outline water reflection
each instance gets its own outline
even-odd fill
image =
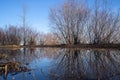
[[[0,49],[0,69],[3,71],[0,71],[0,80],[13,80],[11,79],[18,80],[38,80],[40,79],[45,80],[49,80],[48,75],[49,66],[50,66],[52,62],[56,57],[54,53],[59,53],[59,49],[52,49],[48,48],[50,49],[42,48],[22,48],[20,49],[15,50],[7,49]],[[16,70],[18,69],[13,69],[15,68],[15,64],[11,69],[11,63],[19,63],[19,64],[18,68],[22,70],[20,71]],[[5,70],[6,72],[5,66],[9,64],[7,63],[10,63],[9,68],[7,68],[7,74],[9,75],[6,75]],[[26,70],[22,68],[27,68]],[[15,74],[13,76],[13,73],[17,73]],[[4,63],[4,67],[3,65]]]
[[[51,48],[20,48],[22,49],[12,50],[4,49],[0,49],[0,65],[3,63],[8,63],[12,62],[15,63],[19,63],[18,70],[18,73],[16,69],[15,71],[14,65],[13,67],[14,69],[11,68],[11,71],[6,71],[9,72],[5,77],[4,73],[5,75],[4,71],[2,74],[0,71],[0,80],[40,80],[75,80],[98,79],[103,79],[101,80],[108,79],[106,80],[110,79],[114,80],[115,79],[120,79],[120,68],[119,70],[120,64],[120,51],[118,50],[95,50],[77,49],[69,49]],[[26,72],[23,68],[22,67],[26,68]],[[19,71],[20,67],[21,69],[21,71]],[[17,74],[12,74],[15,73]],[[1,70],[1,66],[0,68]]]
[[[84,80],[89,79],[120,79],[120,68],[119,70],[120,64],[120,53],[119,51],[109,50],[82,50],[76,49],[72,50],[68,49],[65,49],[61,55],[60,54],[56,62],[56,64],[57,66],[52,69],[51,72],[51,76],[49,76],[53,79],[62,80],[77,80],[86,79]]]

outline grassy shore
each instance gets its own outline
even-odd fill
[[[18,45],[0,45],[0,48],[20,48],[22,46]]]

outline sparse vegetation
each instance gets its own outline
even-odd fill
[[[35,0],[29,3],[30,0],[25,1],[25,2],[29,4],[28,8],[32,9],[27,14],[27,5],[23,5],[21,17],[20,23],[16,23],[14,17],[13,24],[12,21],[10,12],[9,16],[5,17],[10,19],[10,22],[4,21],[11,24],[4,26],[0,23],[0,80],[40,80],[38,79],[45,80],[87,80],[113,80],[120,79],[120,22],[120,9],[113,9],[112,4],[111,6],[110,0],[56,0],[62,2],[60,5],[54,6],[50,9],[49,13],[47,9],[47,13],[49,14],[49,20],[50,23],[49,28],[52,30],[47,32],[42,31],[46,24],[43,16],[41,13],[44,14],[44,9],[48,8],[51,7],[46,4],[42,10],[40,10],[41,6],[40,5],[44,0],[35,1],[38,3],[34,3]],[[14,5],[10,4],[10,7],[16,5],[17,5],[16,10],[19,5],[17,4],[24,1],[24,0],[18,2],[14,0],[9,2],[1,0],[0,3],[0,9],[1,13],[8,10],[14,13],[19,13],[10,8],[6,9],[9,4],[6,5],[6,3],[14,3]],[[3,1],[4,5],[3,12],[1,9],[1,1]],[[33,20],[32,25],[29,21],[29,17]],[[47,0],[51,3],[56,2],[54,1]],[[0,16],[0,22],[3,17]],[[9,14],[5,12],[5,16]],[[42,21],[38,21],[41,17]],[[41,30],[37,30],[39,26]],[[49,3],[48,1],[44,3]],[[44,30],[48,31],[46,28]]]
[[[84,45],[85,47],[92,45],[91,47],[96,46],[103,47],[107,45],[108,45],[108,49],[109,47],[113,47],[113,45],[118,46],[118,45],[120,42],[120,14],[119,10],[117,11],[113,11],[111,6],[110,8],[109,5],[110,5],[108,0],[104,1],[105,0],[98,1],[100,0],[95,0],[94,4],[90,8],[90,6],[87,2],[83,1],[75,0],[69,0],[71,1],[66,1],[61,5],[57,7],[53,7],[50,11],[50,17],[49,15],[51,25],[51,29],[53,29],[53,31],[49,33],[45,34],[37,32],[32,28],[28,26],[27,20],[26,9],[24,6],[23,9],[22,24],[23,25],[19,26],[10,25],[5,28],[1,28],[0,31],[0,44],[2,48],[3,44],[5,46],[14,45],[18,46],[23,45],[24,47],[27,46],[47,47],[47,46],[51,47],[52,46],[50,45],[55,46],[63,47],[63,43],[65,48],[65,46],[69,46],[78,45],[75,47],[80,47]]]
[[[104,44],[108,45],[112,43],[114,44],[118,43],[116,44],[120,43],[120,39],[119,41],[120,35],[120,15],[119,11],[115,12],[111,10],[113,9],[108,6],[111,4],[107,3],[110,1],[106,0],[108,1],[100,0],[102,1],[96,0],[95,0],[94,4],[91,9],[88,5],[89,4],[75,0],[71,0],[64,3],[60,6],[55,8],[52,8],[50,14],[50,20],[52,25],[53,25],[52,27],[62,42],[68,45],[81,44],[81,43],[90,44]]]

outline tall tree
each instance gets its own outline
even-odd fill
[[[100,0],[95,0],[94,7],[94,8],[91,14],[89,25],[88,31],[89,37],[90,42],[89,40],[89,42],[93,44],[101,44],[116,43],[114,42],[118,41],[119,30],[120,26],[119,27],[120,19],[120,13],[118,12],[113,12],[111,8],[109,7],[110,3],[109,5],[108,0],[104,1],[105,0],[98,1]],[[101,5],[102,3],[102,7]]]
[[[28,28],[27,21],[27,10],[25,5],[23,5],[23,11],[22,22],[22,26],[21,30],[22,34],[21,34],[23,42],[23,45],[26,45],[27,43],[27,26]]]
[[[86,19],[88,19],[90,10],[89,9],[83,2],[80,2],[76,0],[71,0],[64,3],[64,4],[59,7],[53,8],[51,9],[50,16],[50,21],[54,29],[58,35],[58,36],[63,43],[70,44],[78,44],[82,42],[82,38],[85,36],[83,36],[85,27],[88,20]]]

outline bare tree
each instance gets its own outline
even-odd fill
[[[89,42],[93,44],[104,44],[113,43],[117,41],[118,41],[118,36],[117,36],[119,33],[118,34],[119,30],[120,17],[119,13],[113,12],[108,6],[107,7],[108,3],[103,1],[95,0],[94,7],[94,9],[91,15],[88,29],[89,38]],[[101,6],[100,7],[101,3],[100,5],[101,2],[103,5]],[[105,4],[103,4],[104,2]]]
[[[110,5],[111,2],[107,0],[94,0],[94,6],[93,6],[90,8],[86,7],[87,3],[80,3],[76,0],[71,0],[67,2],[66,2],[62,5],[60,7],[54,8],[51,9],[50,16],[51,25],[52,25],[54,30],[56,31],[57,35],[62,42],[68,44],[77,44],[82,43],[99,44],[104,44],[115,43],[119,43],[120,41],[120,21],[120,12],[115,12],[113,11],[111,6]]]
[[[10,26],[5,26],[7,27],[3,29],[2,27],[0,30],[0,44],[3,45],[19,45],[21,40],[20,36],[19,29],[18,27],[13,25],[8,25]]]
[[[32,29],[30,29],[29,32],[28,41],[27,39],[28,45],[36,45],[37,43],[37,41],[38,33]]]
[[[23,11],[22,22],[21,35],[23,43],[23,45],[26,45],[27,43],[27,27],[28,29],[27,20],[27,14],[26,16],[27,10],[25,5],[23,5]]]
[[[45,38],[45,34],[43,33],[41,33],[39,32],[36,39],[38,39],[36,41],[37,45],[44,45],[45,43],[44,39],[45,39],[44,36]]]
[[[2,28],[0,28],[0,45],[4,45],[5,36],[4,32]]]
[[[50,13],[50,17],[51,25],[52,23],[53,27],[56,31],[56,33],[57,33],[60,40],[64,42],[62,43],[71,44],[78,44],[82,42],[82,38],[85,36],[83,36],[85,27],[88,20],[87,21],[89,14],[90,10],[89,9],[84,3],[74,0],[71,0],[64,3],[64,4],[59,7],[55,8],[52,8]]]
[[[48,33],[44,35],[44,44],[47,45],[53,45],[60,44],[60,41],[58,37],[57,37],[55,33]]]
[[[6,35],[8,36],[8,40],[7,38],[8,41],[7,41],[9,45],[20,45],[20,41],[21,41],[20,37],[19,28],[18,27],[13,25],[9,25]]]

